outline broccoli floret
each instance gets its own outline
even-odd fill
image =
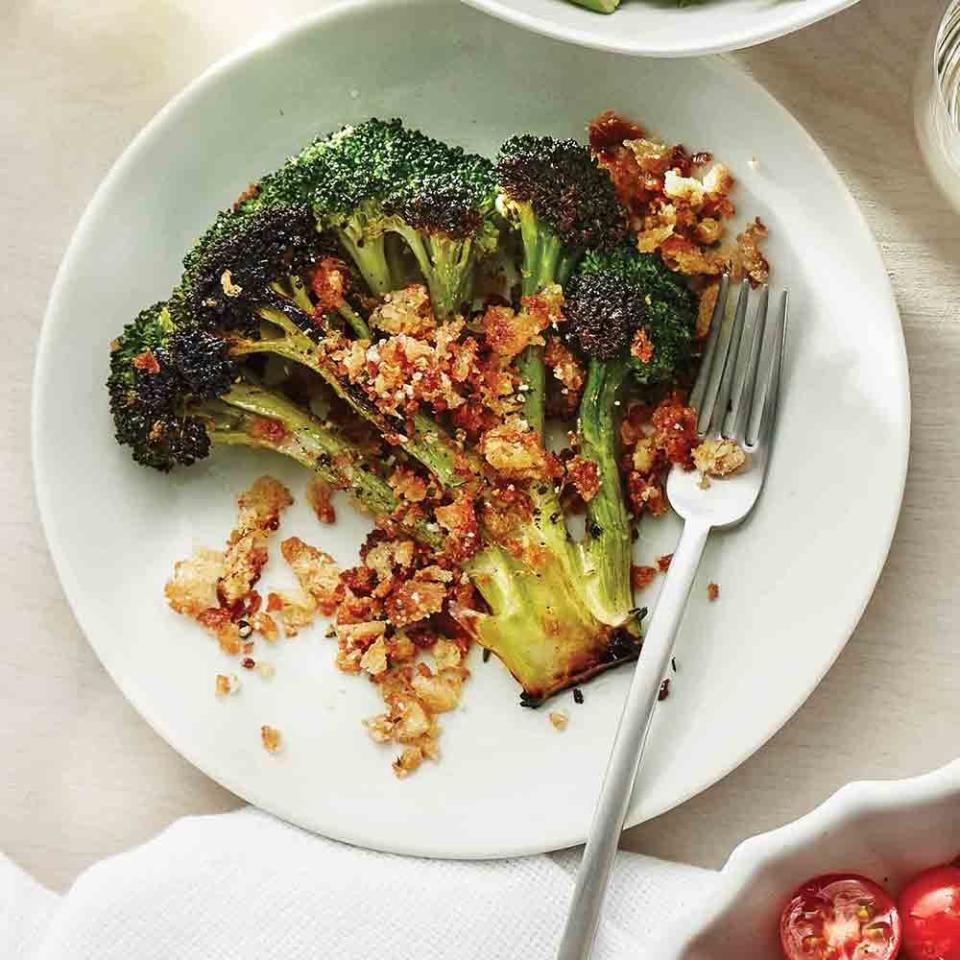
[[[224,213],[185,259],[185,271],[170,306],[178,327],[195,326],[215,333],[228,344],[231,356],[273,355],[299,364],[319,375],[356,413],[373,424],[384,435],[401,444],[406,453],[425,464],[440,480],[451,485],[462,485],[461,463],[465,458],[451,436],[423,412],[415,414],[409,421],[384,413],[360,391],[343,382],[333,364],[317,349],[318,317],[302,273],[323,251],[316,246],[316,233],[305,235],[303,211],[292,207],[265,207],[243,213]],[[343,299],[336,308],[362,340],[371,338],[368,323]]]
[[[189,465],[209,454],[209,438],[201,420],[178,412],[178,403],[186,384],[178,373],[173,356],[176,346],[173,323],[165,303],[157,303],[141,312],[112,345],[108,388],[117,441],[130,447],[137,462],[165,471],[177,464]],[[206,373],[219,384],[225,379],[214,350],[206,351],[206,345],[194,341],[198,354],[191,374],[200,374],[200,365],[207,365]],[[201,388],[205,394],[209,392],[204,384]]]
[[[590,588],[597,607],[606,610],[611,623],[626,615],[632,606],[630,579],[630,521],[618,469],[616,409],[624,384],[632,379],[642,385],[674,381],[690,360],[696,319],[696,300],[684,281],[665,266],[659,255],[641,255],[629,247],[606,253],[591,252],[583,259],[578,273],[569,283],[565,304],[568,336],[589,359],[587,378],[579,410],[580,454],[598,464],[601,488],[587,505],[587,536],[582,549],[594,574]]]
[[[366,509],[381,515],[393,513],[400,504],[394,492],[361,448],[278,392],[250,382],[247,371],[231,357],[227,342],[193,324],[182,328],[173,322],[167,304],[158,303],[140,313],[113,344],[108,388],[117,441],[130,447],[135,461],[165,472],[179,465],[187,466],[210,455],[211,445],[240,445],[279,452],[318,472],[329,485],[349,491]],[[438,545],[438,534],[414,518],[410,532],[426,544]]]
[[[345,127],[335,133],[317,138],[275,172],[264,177],[240,205],[240,211],[249,212],[272,206],[309,206],[321,231],[331,231],[352,259],[372,292],[379,295],[397,287],[385,247],[382,202],[395,182],[395,170],[400,159],[396,151],[395,131],[402,128],[398,121],[386,122],[370,120],[355,127]]]
[[[523,249],[522,294],[531,296],[552,283],[565,284],[586,248],[609,249],[623,242],[626,232],[625,215],[608,174],[595,163],[587,147],[574,140],[522,135],[507,140],[501,147],[496,168],[499,188],[498,207],[507,219],[519,229]],[[528,384],[524,406],[525,418],[539,431],[543,430],[545,382],[541,347],[529,347],[520,358],[519,367]]]
[[[443,317],[457,310],[470,298],[475,257],[496,247],[496,234],[493,218],[495,193],[492,166],[489,161],[404,127],[401,121],[371,119],[313,142],[277,172],[264,178],[245,207],[250,210],[267,205],[310,204],[319,229],[332,231],[358,267],[372,292],[381,295],[403,284],[386,238],[395,233],[405,241],[428,285],[436,312]]]
[[[479,156],[466,154],[462,149],[444,144],[416,132],[405,131],[405,154],[410,168],[400,173],[402,182],[383,203],[388,216],[387,229],[398,234],[413,254],[428,286],[435,311],[441,317],[455,312],[471,299],[476,261],[497,249],[498,231],[494,222],[496,190],[492,163]]]
[[[523,294],[529,295],[554,282],[565,284],[581,255],[588,248],[609,249],[623,243],[626,233],[625,215],[608,174],[595,163],[587,147],[574,140],[522,135],[510,139],[501,146],[496,169],[500,193],[498,203],[504,215],[520,229],[524,249]]]
[[[689,360],[693,337],[696,307],[694,296],[683,280],[669,269],[658,254],[639,254],[630,246],[607,252],[590,251],[584,258],[577,274],[568,286],[565,310],[568,334],[586,356],[603,362],[623,357],[635,379],[645,384],[673,381]]]
[[[171,307],[175,320],[207,326],[226,326],[236,330],[253,330],[262,309],[296,310],[294,314],[305,329],[311,329],[327,305],[315,304],[310,293],[310,278],[321,259],[330,257],[336,252],[329,239],[317,233],[312,215],[307,206],[276,206],[247,211],[224,211],[184,258],[184,274],[171,299]],[[364,320],[343,295],[332,308],[361,336],[369,336],[369,328]]]

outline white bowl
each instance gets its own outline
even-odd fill
[[[651,954],[669,960],[782,960],[778,938],[778,919],[786,899],[804,881],[819,874],[841,871],[857,872],[875,880],[895,896],[913,875],[925,868],[949,861],[960,852],[960,759],[932,773],[906,780],[853,782],[842,788],[823,804],[796,822],[742,842],[734,851],[722,871],[721,882],[705,909],[665,935],[661,951]]]
[[[633,55],[668,57],[699,55],[743,48],[773,39],[798,30],[854,4],[858,0],[720,0],[684,7],[675,6],[674,0],[628,0],[612,15],[599,14],[575,5],[568,0],[464,0],[469,4],[521,27],[572,43]]]

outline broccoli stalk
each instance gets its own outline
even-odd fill
[[[631,563],[632,545],[630,518],[623,495],[615,441],[618,427],[615,403],[629,374],[628,364],[618,359],[607,362],[591,359],[579,411],[580,439],[580,455],[597,464],[601,487],[587,505],[587,535],[581,546],[587,577],[587,587],[591,604],[605,623],[618,624],[626,621],[632,607]]]
[[[606,249],[621,243],[625,235],[625,217],[608,174],[596,165],[587,148],[576,141],[524,135],[510,138],[501,147],[496,167],[499,186],[497,204],[502,214],[519,229],[523,252],[521,293],[525,296],[533,295],[553,283],[565,284],[585,250],[591,247]],[[519,368],[529,387],[525,397],[525,418],[539,433],[543,431],[545,400],[545,379],[542,347],[530,346],[520,355]]]
[[[435,313],[440,317],[446,317],[456,312],[471,299],[475,264],[478,249],[486,251],[487,238],[459,237],[446,235],[440,232],[423,232],[411,226],[409,222],[400,218],[392,218],[389,229],[401,236],[413,254],[426,281]]]
[[[380,296],[398,287],[399,283],[392,270],[385,246],[385,238],[377,211],[364,212],[354,211],[348,216],[318,215],[318,224],[330,227],[359,270],[371,292]]]
[[[317,332],[317,311],[302,279],[325,252],[312,224],[309,212],[303,207],[263,207],[241,214],[222,214],[185,259],[185,271],[170,303],[175,322],[184,328],[195,326],[215,334],[228,344],[230,355],[237,358],[257,354],[270,354],[300,364],[319,375],[353,410],[426,466],[447,486],[461,486],[469,475],[465,467],[476,466],[476,460],[463,452],[450,435],[426,414],[417,412],[408,424],[403,419],[383,413],[363,393],[342,382],[336,369],[322,354],[312,336]],[[353,311],[343,299],[339,309],[354,330],[366,338],[371,335],[365,320]]]
[[[274,450],[317,472],[332,487],[346,491],[365,509],[377,516],[392,515],[401,504],[390,485],[376,470],[367,453],[343,435],[278,392],[242,380],[243,371],[228,357],[224,342],[196,328],[177,328],[165,303],[158,303],[141,313],[114,343],[108,385],[118,442],[131,446],[135,460],[166,472],[176,465],[189,465],[208,456],[211,444]],[[405,517],[401,522],[420,541],[435,548],[440,546],[439,534],[421,519]]]
[[[516,559],[512,554],[500,548],[487,548],[467,565],[468,574],[491,611],[487,613],[467,612],[462,621],[481,645],[495,653],[523,687],[522,703],[531,706],[567,687],[581,683],[602,670],[637,657],[640,647],[634,634],[612,627],[596,617],[584,593],[585,572],[577,565],[573,550],[546,551],[541,563],[534,568]]]
[[[240,357],[255,354],[268,354],[295,362],[316,373],[358,414],[378,429],[381,434],[399,444],[408,455],[421,462],[447,487],[460,487],[471,477],[467,466],[478,467],[475,458],[459,448],[451,436],[427,414],[418,411],[411,417],[409,424],[401,418],[383,412],[364,394],[341,381],[338,373],[319,351],[317,345],[290,317],[298,315],[290,308],[260,307],[257,312],[261,319],[272,325],[279,335],[253,337],[230,331],[223,331],[231,356]]]
[[[241,445],[268,449],[285,455],[318,473],[327,484],[337,489],[346,490],[367,510],[376,515],[392,514],[401,504],[387,481],[372,469],[369,459],[356,445],[281,394],[254,384],[237,382],[215,400],[209,400],[190,410],[191,415],[204,419],[211,442],[226,445]],[[421,523],[416,530],[417,538],[432,546],[439,546],[438,536]],[[264,429],[263,420],[279,425],[279,429]]]
[[[566,307],[568,335],[589,359],[588,375],[579,411],[580,455],[597,464],[601,488],[587,504],[586,537],[581,547],[590,575],[590,592],[596,609],[604,611],[605,623],[624,622],[632,609],[630,521],[618,468],[618,432],[617,407],[627,382],[648,385],[673,381],[690,360],[696,314],[694,297],[684,283],[665,266],[658,255],[641,255],[629,247],[607,253],[589,252],[569,286]]]

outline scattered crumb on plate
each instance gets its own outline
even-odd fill
[[[283,737],[281,731],[269,725],[262,725],[260,731],[262,744],[264,748],[268,753],[275,754],[279,752],[283,749]]]
[[[237,693],[240,688],[240,679],[234,674],[224,675],[219,673],[216,677],[216,683],[215,688],[216,696],[221,697],[232,695]]]

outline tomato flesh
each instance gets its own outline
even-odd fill
[[[784,908],[780,923],[780,940],[786,960],[893,960],[899,951],[901,940],[901,923],[895,904],[882,888],[867,878],[853,874],[826,874],[812,879],[797,889]]]
[[[910,960],[960,960],[960,865],[943,865],[926,870],[913,879],[900,895],[899,903],[903,926],[904,947]]]

